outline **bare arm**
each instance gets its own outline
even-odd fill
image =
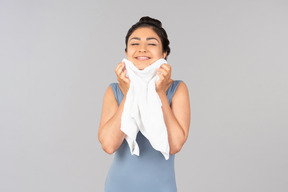
[[[100,123],[99,127],[98,138],[102,146],[103,150],[109,154],[113,154],[121,145],[126,135],[120,130],[121,124],[121,118],[123,111],[126,98],[126,94],[129,88],[130,80],[125,76],[126,72],[124,69],[124,65],[125,64],[121,63],[116,66],[115,72],[118,78],[119,86],[121,90],[124,95],[124,97],[119,106],[115,98],[112,88],[109,86],[106,91],[104,96],[101,115]]]
[[[161,100],[162,104],[162,108],[164,119],[166,126],[167,130],[170,149],[170,154],[174,154],[180,151],[187,139],[190,125],[190,105],[188,89],[185,83],[181,82],[178,86],[176,91],[172,99],[171,106],[170,108],[168,99],[166,95],[166,90],[167,92],[168,87],[171,83],[171,67],[167,64],[165,64],[160,67],[158,75],[160,79],[156,84],[156,90]]]
[[[166,126],[168,135],[170,150],[170,154],[174,154],[180,151],[182,147],[186,141],[188,137],[189,128],[190,124],[190,109],[189,96],[187,87],[184,82],[181,82],[178,86],[176,91],[172,99],[171,106],[172,107],[170,107],[168,99],[165,92],[161,93],[161,92],[158,93],[162,103],[162,108],[164,119]]]
[[[118,108],[118,106],[117,102],[113,94],[113,89],[109,86],[106,91],[103,102],[102,111],[99,129],[98,136],[98,138],[102,146],[103,150],[109,154],[113,154],[120,146],[125,138],[125,134],[120,130],[121,124],[121,117],[123,110],[125,101],[124,97]]]

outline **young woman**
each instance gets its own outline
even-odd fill
[[[105,188],[105,192],[176,192],[177,190],[175,178],[174,163],[175,154],[179,152],[187,139],[190,125],[190,109],[189,96],[187,87],[183,81],[175,80],[171,80],[171,66],[168,64],[162,64],[157,73],[159,79],[156,83],[155,88],[162,103],[162,110],[165,124],[167,129],[168,139],[170,150],[170,157],[167,161],[160,152],[155,150],[140,131],[137,136],[137,142],[141,152],[140,156],[131,155],[128,144],[125,139],[125,134],[120,130],[121,124],[121,117],[130,83],[130,79],[126,75],[125,64],[122,62],[117,65],[115,72],[117,76],[118,83],[112,83],[107,89],[104,96],[101,118],[99,129],[98,138],[102,146],[103,150],[109,154],[113,154],[115,151],[114,159],[106,179]],[[166,59],[170,52],[169,41],[165,30],[163,29],[160,21],[149,17],[142,17],[139,21],[129,29],[125,39],[126,47],[125,51],[127,58],[141,71],[161,58]]]

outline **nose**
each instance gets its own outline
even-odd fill
[[[138,51],[141,52],[147,52],[146,46],[147,45],[144,44],[140,45],[140,46]]]

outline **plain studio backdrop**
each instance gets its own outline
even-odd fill
[[[150,16],[161,20],[171,42],[171,54],[168,58],[168,62],[172,67],[172,79],[182,79],[189,88],[191,107],[191,126],[188,140],[175,159],[176,180],[179,192],[288,192],[288,119],[288,2],[276,0],[219,1],[209,0],[169,1],[116,1],[78,0],[32,1],[0,0],[0,192],[100,192],[104,190],[104,182],[113,157],[103,151],[97,137],[103,97],[106,89],[110,83],[117,81],[114,69],[124,57],[124,39],[129,28],[143,16]]]

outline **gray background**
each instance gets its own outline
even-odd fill
[[[256,1],[216,1],[212,0],[184,1],[97,1],[87,0],[27,1],[0,0],[0,172],[0,192],[80,192],[103,192],[106,175],[113,157],[103,152],[97,138],[103,95],[109,84],[116,81],[114,69],[124,56],[124,38],[129,28],[143,16],[147,15],[160,19],[170,38],[172,50],[167,62],[172,66],[172,78],[185,81],[189,89],[191,104],[191,122],[189,138],[181,152],[175,156],[176,180],[180,192],[244,192],[275,192],[288,192],[288,143],[287,139],[288,93],[288,36],[288,4],[286,0]]]

